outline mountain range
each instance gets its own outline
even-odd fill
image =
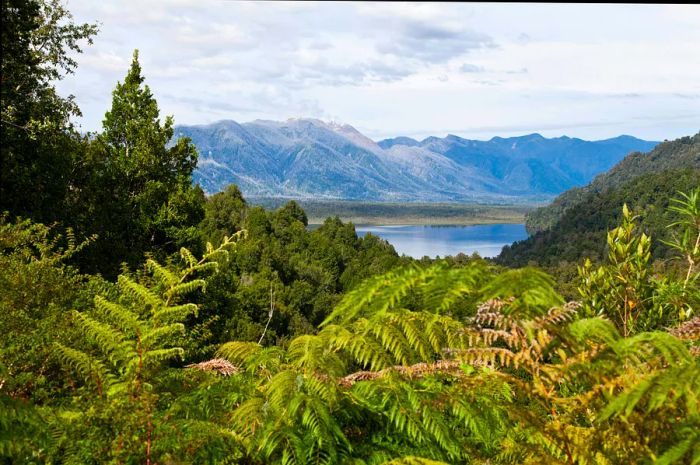
[[[538,134],[507,138],[495,137],[487,141],[469,140],[451,134],[443,138],[429,137],[420,141],[405,136],[374,142],[351,126],[310,119],[291,119],[283,122],[257,120],[242,124],[228,120],[205,125],[175,127],[176,135],[190,137],[201,155],[193,178],[209,194],[219,192],[232,183],[236,183],[246,197],[275,197],[388,201],[465,202],[493,202],[548,199],[572,187],[586,184],[596,175],[609,169],[630,152],[651,150],[657,143],[623,135],[607,140],[589,141],[571,137],[545,138]]]

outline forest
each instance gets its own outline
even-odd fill
[[[74,57],[99,31],[95,24],[77,24],[60,0],[3,1],[0,213],[0,464],[363,464],[408,465],[471,464],[700,464],[700,186],[692,168],[647,173],[620,182],[615,190],[591,193],[585,208],[568,209],[548,230],[533,235],[535,252],[517,243],[495,261],[462,255],[439,260],[412,260],[375,235],[358,237],[352,224],[330,215],[318,229],[309,230],[307,213],[293,200],[271,210],[250,204],[235,185],[208,197],[191,179],[199,155],[189,139],[174,139],[173,117],[163,117],[141,69],[137,50],[123,80],[116,83],[100,132],[82,134],[73,123],[80,111],[73,98],[59,96],[54,83],[77,69]],[[669,144],[687,147],[690,138]]]

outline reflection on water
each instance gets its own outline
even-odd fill
[[[493,257],[499,254],[504,245],[527,238],[527,234],[523,224],[490,224],[492,225],[419,226],[395,226],[357,225],[356,230],[358,235],[363,235],[371,233],[385,239],[393,245],[399,254],[405,254],[415,258],[420,258],[426,255],[433,258],[439,256],[443,257],[463,253],[469,255],[476,252],[483,257]]]

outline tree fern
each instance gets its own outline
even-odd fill
[[[235,243],[226,240],[219,249],[208,248],[208,255],[198,261],[186,248],[181,253],[185,268],[166,267],[148,259],[145,269],[151,273],[137,278],[121,274],[117,281],[118,299],[96,296],[94,300],[94,311],[88,313],[74,312],[74,320],[84,333],[86,342],[94,347],[95,351],[85,351],[57,344],[56,353],[63,362],[80,373],[88,388],[94,388],[103,401],[101,422],[114,422],[117,431],[108,448],[116,459],[139,456],[150,462],[159,449],[155,442],[164,441],[162,434],[177,434],[162,417],[157,416],[158,388],[162,375],[168,364],[183,360],[184,350],[176,344],[185,331],[184,320],[197,312],[197,306],[184,300],[187,295],[204,288],[206,272],[216,268],[216,262],[207,261],[212,258],[222,258]],[[111,409],[130,404],[132,415],[111,418],[108,413]],[[89,415],[99,414],[94,409]],[[193,429],[202,430],[203,423],[198,427]],[[226,441],[220,434],[216,434],[220,439]],[[75,423],[73,428],[82,428]]]

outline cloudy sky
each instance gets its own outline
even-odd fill
[[[134,49],[138,48],[144,75],[164,114],[174,115],[177,124],[203,124],[227,118],[242,122],[258,119],[284,120],[293,117],[311,117],[351,124],[374,139],[404,135],[418,138],[451,134],[478,139],[538,132],[546,136],[570,135],[594,140],[625,134],[661,141],[698,132],[700,123],[700,6],[521,4],[244,2],[197,0],[126,0],[119,1],[67,0],[67,6],[77,21],[100,22],[100,33],[78,58],[79,69],[58,84],[62,94],[74,94],[85,116],[80,121],[83,130],[97,130],[111,101],[111,89],[125,76]]]

